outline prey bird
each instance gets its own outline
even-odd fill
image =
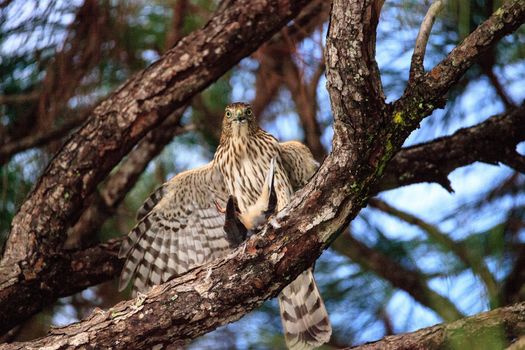
[[[289,201],[294,192],[305,185],[317,169],[318,165],[307,146],[295,141],[280,143],[271,135],[260,128],[250,106],[244,103],[232,103],[225,108],[220,143],[211,162],[201,167],[180,173],[157,189],[145,202],[137,214],[138,223],[130,232],[119,253],[119,257],[127,258],[118,284],[121,291],[133,278],[133,293],[147,291],[151,286],[163,283],[177,275],[225,255],[245,238],[247,232],[259,226],[275,208],[280,211]],[[285,338],[288,348],[295,350],[315,348],[327,342],[331,335],[331,325],[310,267],[283,289],[278,298]],[[226,208],[226,216],[220,208]]]
[[[272,159],[264,185],[260,196],[250,212],[242,213],[239,209],[236,197],[231,194],[226,205],[226,209],[223,209],[217,204],[219,211],[224,212],[225,216],[224,230],[231,248],[235,248],[246,240],[247,236],[252,234],[260,228],[275,211],[277,206],[277,198],[274,185],[275,163],[275,159]]]

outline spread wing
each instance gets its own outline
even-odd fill
[[[224,230],[224,215],[217,210],[214,200],[223,207],[227,198],[227,194],[222,176],[211,163],[205,166],[179,174],[156,190],[145,202],[137,214],[138,224],[131,230],[118,255],[126,260],[119,282],[119,290],[124,289],[131,279],[134,278],[133,291],[146,292],[152,285],[161,284],[172,277],[223,255],[228,251],[229,247]]]
[[[308,147],[301,143],[296,141],[290,141],[288,142],[280,143],[281,155],[284,167],[292,184],[294,192],[303,187],[315,173],[319,167],[319,163],[316,161]]]

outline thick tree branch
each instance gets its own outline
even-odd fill
[[[127,347],[131,344],[136,347],[144,347],[159,344],[172,344],[178,341],[185,341],[214,328],[226,320],[234,320],[260,304],[266,299],[274,295],[292,278],[308,267],[328,244],[328,240],[336,228],[348,221],[350,214],[356,215],[361,205],[350,205],[351,213],[348,208],[339,215],[328,215],[321,225],[311,225],[302,220],[298,222],[305,210],[311,214],[311,208],[318,199],[326,205],[329,198],[336,198],[335,202],[325,208],[332,213],[337,213],[350,188],[346,176],[349,169],[343,168],[356,163],[341,161],[335,155],[328,166],[323,166],[325,172],[332,167],[341,168],[334,172],[328,171],[328,176],[317,176],[318,181],[338,184],[326,193],[326,197],[311,184],[293,201],[289,207],[280,213],[264,235],[254,237],[249,241],[244,255],[214,262],[191,272],[160,287],[156,287],[147,297],[148,301],[137,304],[133,301],[122,304],[123,309],[115,310],[110,314],[104,313],[104,320],[108,314],[111,319],[108,324],[100,318],[96,320],[97,332],[81,339],[70,333],[70,338],[77,341],[68,344],[79,346],[88,342],[96,347]],[[361,32],[366,31],[367,36],[357,36],[362,40],[366,40],[375,35],[375,28],[379,14],[374,12],[366,14],[362,21],[354,19],[353,24],[354,28]],[[166,312],[166,303],[183,306],[184,310]],[[340,25],[347,20],[343,16],[351,14],[340,7],[338,13]],[[334,196],[332,192],[342,185],[346,187],[343,196]],[[354,8],[354,15],[366,13],[370,8]],[[89,331],[81,326],[73,326],[73,333]],[[115,326],[118,326],[125,338],[115,337]],[[216,293],[214,288],[226,288],[229,293]],[[289,215],[291,207],[300,212],[298,216]],[[252,299],[240,308],[240,300]],[[317,213],[313,223],[319,223],[319,215],[322,211]],[[368,53],[370,62],[373,58],[373,49]],[[355,181],[359,180],[366,173],[356,175]],[[348,155],[343,148],[342,156],[348,160]],[[187,288],[192,280],[196,283],[193,288]],[[370,41],[363,41],[358,45],[370,45]],[[93,325],[88,321],[83,325],[89,328]],[[145,307],[143,312],[126,312],[132,310],[136,311]],[[204,284],[199,279],[206,276]],[[117,325],[117,318],[124,321]],[[137,324],[145,329],[137,330]],[[318,194],[312,196],[312,189]],[[375,82],[379,82],[377,72]],[[163,312],[157,309],[162,305]],[[340,129],[342,135],[346,130]],[[374,180],[372,175],[368,181]],[[133,331],[129,328],[133,323]],[[356,67],[362,64],[357,62]]]
[[[525,140],[525,123],[521,122],[525,119],[525,106],[518,110],[493,117],[473,127],[462,129],[450,136],[439,138],[433,141],[403,149],[394,157],[385,170],[385,175],[377,188],[384,190],[421,182],[440,182],[453,170],[477,161],[496,163],[504,154],[498,148],[514,148],[517,143]],[[383,259],[374,251],[353,238],[343,234],[333,245],[334,249],[386,279],[396,287],[404,290],[415,298],[420,303],[429,307],[439,313],[444,320],[451,320],[461,318],[460,314],[440,306],[441,313],[436,305],[443,305],[442,301],[435,302],[431,292],[426,285],[422,284],[419,275],[415,275],[400,266],[390,269],[384,269],[384,266],[395,266],[387,257]],[[115,270],[115,276],[107,275],[107,279],[113,278],[120,272]],[[107,254],[107,260],[113,259],[112,254]],[[99,281],[105,281],[101,275]],[[104,251],[101,245],[100,252]]]
[[[237,251],[226,258],[209,263],[161,286],[155,287],[147,296],[119,304],[108,312],[96,312],[83,322],[56,330],[49,336],[31,344],[33,345],[60,344],[74,348],[89,346],[103,348],[122,348],[180,344],[211,330],[224,323],[233,321],[262,304],[264,300],[276,295],[286,284],[313,263],[366,203],[370,189],[382,173],[387,162],[398,151],[407,135],[431,109],[426,102],[441,100],[449,87],[472,62],[456,56],[461,69],[448,71],[443,79],[449,83],[432,82],[433,87],[426,96],[421,89],[417,100],[428,107],[418,109],[405,102],[415,99],[409,93],[393,112],[411,116],[401,127],[384,103],[377,67],[374,61],[375,33],[381,1],[372,2],[339,0],[334,2],[327,43],[327,69],[328,83],[335,117],[333,151],[307,186],[296,194],[289,205],[272,218],[261,234],[253,236],[247,243],[244,254]],[[517,28],[525,15],[525,4],[520,0],[508,2],[483,26],[496,35],[467,37],[466,41],[484,40],[476,45],[490,45],[503,35]],[[25,346],[16,343],[5,348]],[[477,54],[466,54],[474,60]]]
[[[24,310],[19,313],[30,315],[36,313],[44,306],[60,297],[71,295],[89,287],[111,279],[120,273],[123,261],[116,259],[121,239],[82,250],[68,251],[64,257],[61,255],[51,262],[56,266],[34,281],[35,285],[25,284],[20,284],[16,295],[20,298],[15,305],[24,305]],[[111,175],[100,192],[95,194],[90,206],[85,210],[77,223],[72,228],[65,247],[85,247],[84,240],[98,231],[106,219],[115,212],[119,204],[134,184],[150,160],[160,152],[164,147],[176,134],[186,131],[188,127],[179,127],[179,120],[185,108],[180,108],[167,118],[160,126],[148,133],[135,149],[130,154],[116,172]],[[31,288],[35,288],[36,282],[47,286],[41,302],[28,302],[27,296],[31,293]]]
[[[185,132],[193,126],[185,127],[180,126],[180,119],[186,107],[182,107],[173,112],[161,125],[148,133],[144,138],[122,163],[119,167],[117,171],[111,174],[100,191],[94,193],[91,203],[83,212],[80,218],[70,230],[66,243],[66,247],[76,247],[85,246],[82,242],[88,237],[92,236],[94,232],[99,231],[106,219],[115,213],[119,205],[136,182],[150,161],[161,152],[168,143],[177,135]]]
[[[503,36],[517,29],[525,21],[525,2],[517,0],[506,1],[506,2],[468,36],[443,60],[429,72],[425,74],[419,79],[408,85],[404,94],[394,105],[393,119],[398,128],[407,130],[399,134],[404,136],[414,127],[418,125],[422,116],[428,115],[437,108],[443,105],[445,95],[451,86],[455,84],[464,73],[482,54],[488,50]]]
[[[29,315],[17,311],[17,306],[10,301],[17,298],[16,294],[20,284],[34,285],[35,280],[54,267],[52,256],[60,254],[60,248],[64,241],[66,226],[78,216],[83,203],[91,194],[97,185],[144,134],[163,120],[175,109],[180,107],[194,95],[219,77],[242,58],[249,54],[296,15],[309,1],[256,1],[240,0],[213,16],[203,29],[194,32],[182,39],[157,62],[128,81],[94,110],[88,120],[78,132],[72,136],[55,157],[14,219],[0,266],[0,332],[7,330]],[[38,302],[45,291],[37,283],[27,300]]]
[[[33,295],[35,289],[40,290],[42,300],[55,300],[60,297],[72,295],[90,287],[114,278],[121,270],[124,262],[118,258],[118,253],[122,239],[116,239],[88,249],[76,251],[65,251],[52,257],[48,262],[53,265],[53,269],[49,269],[45,270],[45,274],[38,279],[33,279],[29,282],[17,285],[17,293],[10,297],[10,302],[17,308],[11,312],[17,312],[23,315],[31,315],[35,313],[35,303],[30,299]],[[8,315],[18,321],[24,320],[21,318],[17,320],[17,314],[13,313]],[[43,306],[38,303],[38,310]]]
[[[525,140],[525,104],[518,109],[494,116],[475,126],[458,130],[453,135],[439,138],[429,142],[405,148],[398,152],[387,166],[384,176],[378,185],[373,189],[374,193],[420,182],[437,182],[447,189],[452,190],[447,175],[457,168],[471,164],[477,161],[492,164],[500,162],[506,163],[509,155],[514,155],[517,144]]]
[[[415,332],[385,337],[378,341],[349,348],[353,350],[409,350],[413,349],[424,350],[453,349],[477,349],[481,350],[502,349],[525,333],[525,302],[483,313],[447,324],[442,324],[422,329]]]

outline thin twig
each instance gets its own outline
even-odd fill
[[[410,82],[414,83],[424,72],[423,62],[425,56],[426,48],[431,31],[437,15],[439,14],[444,7],[446,0],[435,0],[429,8],[421,24],[419,32],[416,41],[414,51],[411,62],[409,83]]]
[[[284,84],[290,92],[302,125],[305,132],[305,140],[307,145],[310,149],[317,160],[320,161],[326,156],[326,151],[321,142],[321,130],[318,122],[316,118],[317,110],[316,96],[310,94],[310,82],[304,81],[304,73],[293,60],[290,54],[288,54],[282,57],[282,71]]]
[[[82,115],[72,118],[62,125],[53,129],[40,132],[39,133],[27,136],[0,146],[0,165],[1,165],[8,161],[11,156],[22,151],[40,146],[52,140],[55,140],[61,138],[77,127],[86,119],[87,115],[86,113],[82,114]]]
[[[444,320],[448,322],[464,317],[464,316],[449,299],[432,290],[428,285],[428,276],[417,270],[409,269],[377,250],[369,247],[357,239],[349,232],[341,235],[332,243],[331,248],[340,254],[349,258],[355,263],[360,265],[362,269],[369,270],[387,281],[393,286],[408,293],[412,298],[421,304],[431,309]]]
[[[39,98],[40,94],[40,91],[31,91],[31,92],[19,94],[5,95],[0,95],[0,105],[5,104],[20,104],[35,101]]]
[[[308,93],[311,98],[315,98],[317,94],[317,88],[320,80],[324,74],[326,69],[325,63],[324,60],[324,49],[322,49],[322,57],[312,77],[308,86]]]
[[[516,108],[516,104],[512,100],[512,99],[505,90],[497,75],[495,73],[492,67],[486,67],[481,65],[485,75],[487,76],[495,90],[507,109]]]

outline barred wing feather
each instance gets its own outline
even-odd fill
[[[129,234],[119,253],[119,257],[127,258],[118,284],[121,291],[134,277],[133,292],[146,292],[151,286],[163,283],[172,277],[223,255],[228,251],[229,247],[223,227],[224,223],[224,215],[217,210],[214,200],[223,206],[227,197],[222,176],[211,164],[179,174],[155,191],[145,202],[138,214],[139,221]]]

